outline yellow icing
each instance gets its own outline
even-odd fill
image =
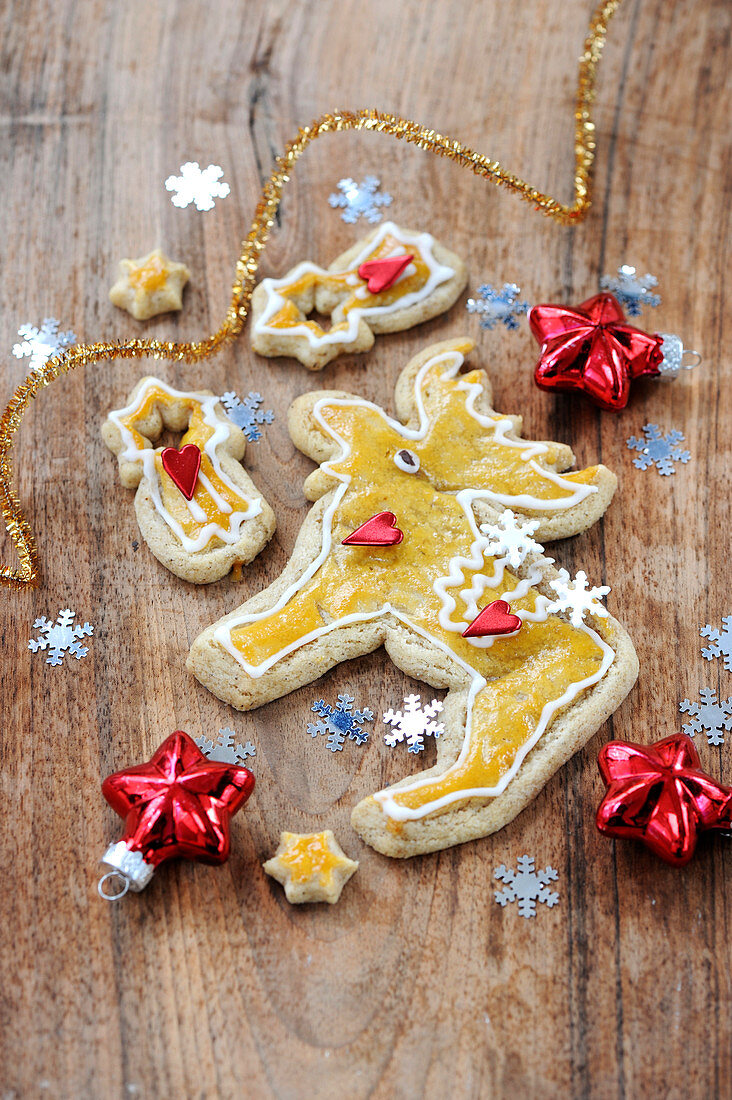
[[[334,311],[338,316],[338,321],[329,328],[329,332],[347,331],[348,327],[348,314],[354,309],[366,309],[389,306],[403,297],[421,290],[429,280],[430,268],[417,246],[407,245],[388,232],[379,244],[375,246],[363,262],[373,261],[387,256],[395,250],[409,252],[413,257],[411,264],[415,270],[378,294],[368,294],[365,282],[359,278],[356,286],[349,285],[348,279],[357,274],[357,270],[339,273],[309,271],[303,273],[291,283],[277,288],[277,293],[286,301],[267,321],[267,326],[282,329],[303,325],[319,337],[325,334],[319,323],[306,319],[306,313],[313,308],[315,289],[322,287],[339,294],[339,303]]]
[[[299,883],[305,882],[317,875],[320,884],[327,887],[332,883],[334,870],[344,865],[345,860],[330,849],[327,834],[323,833],[310,835],[284,834],[284,839],[287,846],[285,851],[276,858],[289,870],[292,881]]]
[[[496,786],[534,732],[546,704],[561,697],[571,685],[598,673],[604,653],[589,634],[552,615],[542,622],[525,622],[516,637],[497,639],[490,648],[479,648],[439,623],[438,615],[443,606],[433,584],[449,573],[451,558],[468,557],[475,537],[455,491],[467,485],[506,494],[528,493],[544,501],[571,497],[574,485],[592,483],[597,467],[566,475],[567,488],[542,478],[521,454],[532,446],[527,440],[521,448],[507,446],[469,412],[461,382],[479,382],[478,371],[453,379],[442,377],[444,366],[438,365],[424,378],[423,391],[429,424],[424,439],[413,441],[396,432],[379,410],[361,405],[321,405],[320,416],[351,447],[349,456],[329,464],[331,471],[351,478],[333,518],[331,550],[317,572],[278,612],[231,629],[231,642],[249,664],[257,666],[310,633],[346,616],[379,611],[386,602],[488,681],[475,698],[468,748],[464,761],[416,790],[393,793],[398,804],[416,808],[452,792]],[[343,546],[341,540],[372,515],[385,510],[394,512],[405,539],[398,545],[376,548]],[[506,568],[501,583],[485,589],[480,606],[505,596],[513,609],[535,610],[536,589],[517,600],[510,597],[518,579]],[[457,625],[467,614],[461,591],[469,588],[475,572],[465,568],[463,580],[447,591],[457,602],[451,618]],[[405,473],[394,464],[393,455],[406,447],[420,458],[419,473]],[[551,447],[533,459],[540,467],[557,456]],[[387,644],[393,627],[386,618],[376,621]],[[493,560],[487,557],[479,572],[493,576]]]
[[[129,284],[136,289],[140,289],[146,292],[153,292],[164,287],[167,281],[170,271],[162,256],[154,251],[148,258],[145,263],[139,266],[131,264],[128,274]]]
[[[200,472],[195,486],[193,499],[206,513],[206,521],[199,521],[194,518],[183,495],[163,467],[161,456],[163,448],[156,448],[155,465],[160,483],[161,500],[165,509],[180,525],[188,538],[195,539],[208,523],[216,524],[225,531],[229,530],[232,513],[248,510],[250,502],[219,477],[205,447],[215,429],[205,422],[200,402],[193,397],[172,396],[160,387],[151,387],[146,391],[142,400],[131,413],[121,419],[121,423],[131,431],[136,446],[143,451],[148,441],[136,426],[150,417],[154,409],[182,405],[189,413],[188,427],[179,444],[179,449],[192,442],[201,450]],[[205,474],[218,495],[231,507],[229,512],[223,511],[200,477]],[[207,542],[206,547],[221,545],[222,541],[213,532]]]

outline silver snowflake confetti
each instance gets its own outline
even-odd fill
[[[319,715],[322,721],[308,724],[307,733],[314,738],[320,735],[327,735],[327,746],[332,752],[341,751],[346,738],[356,741],[360,746],[368,740],[369,732],[362,728],[365,721],[373,722],[373,712],[367,708],[353,711],[354,697],[347,694],[339,694],[335,709],[321,700],[316,701],[310,709]]]
[[[683,731],[691,737],[703,731],[706,735],[709,745],[718,746],[724,744],[724,730],[732,730],[732,697],[725,700],[719,701],[715,690],[705,688],[699,690],[700,702],[692,702],[686,698],[679,706],[680,712],[692,715],[692,721],[683,725]]]
[[[216,198],[223,198],[229,195],[230,187],[226,182],[219,182],[224,170],[217,165],[210,164],[202,170],[197,162],[185,162],[180,169],[180,176],[170,176],[165,181],[165,186],[168,191],[174,193],[171,200],[176,207],[185,208],[193,202],[199,211],[207,211],[214,207]]]
[[[525,315],[529,307],[529,302],[519,300],[520,287],[513,283],[504,283],[500,291],[489,284],[482,284],[478,289],[478,298],[467,299],[466,307],[469,313],[480,315],[480,326],[484,329],[492,329],[501,321],[508,330],[518,329],[518,317]]]
[[[639,457],[633,459],[633,463],[638,469],[645,470],[655,465],[660,475],[667,476],[676,473],[674,462],[687,463],[691,457],[690,452],[681,449],[678,444],[684,441],[684,435],[675,429],[664,436],[657,424],[647,424],[642,427],[645,438],[639,439],[632,435],[626,442],[628,449],[640,452]]]
[[[480,530],[489,540],[484,552],[494,557],[505,557],[511,567],[515,569],[521,566],[530,553],[543,554],[544,547],[531,537],[541,524],[541,520],[529,520],[515,515],[511,509],[504,509],[496,523],[486,523],[481,525]]]
[[[40,637],[28,640],[28,648],[34,653],[48,650],[47,664],[57,666],[62,664],[64,656],[68,653],[78,660],[87,655],[89,649],[79,643],[82,637],[92,635],[94,629],[87,621],[82,625],[74,625],[75,612],[69,609],[61,610],[55,622],[42,617],[37,618],[33,624],[33,629],[42,631]]]
[[[702,649],[702,656],[708,661],[723,656],[725,669],[732,672],[732,615],[722,618],[722,630],[720,631],[707,624],[700,631],[700,637],[709,639],[712,644]]]
[[[443,708],[442,702],[433,699],[431,703],[421,706],[419,694],[410,694],[403,701],[404,710],[396,710],[390,709],[383,714],[383,722],[392,727],[383,737],[387,746],[392,747],[401,742],[406,742],[409,753],[419,753],[425,748],[424,739],[427,736],[439,737],[444,731],[444,725],[434,720]]]
[[[229,417],[244,433],[248,441],[253,442],[259,440],[261,436],[258,425],[274,423],[274,410],[261,410],[259,406],[264,402],[262,395],[251,390],[242,402],[234,391],[228,391],[221,396],[220,400]]]
[[[549,865],[543,871],[535,872],[535,859],[525,855],[517,859],[517,871],[509,870],[502,864],[495,872],[495,878],[507,884],[503,890],[495,891],[495,900],[503,907],[512,902],[517,901],[519,914],[528,919],[536,915],[536,902],[538,901],[550,908],[559,903],[559,894],[548,889],[547,884],[558,879],[558,872]]]
[[[611,588],[605,585],[590,587],[585,571],[578,571],[573,581],[566,569],[561,568],[557,578],[549,582],[550,587],[557,593],[557,599],[547,604],[547,611],[554,613],[565,611],[569,613],[570,622],[575,626],[580,626],[586,614],[604,617],[608,616],[607,610],[598,601],[610,593]]]
[[[256,748],[249,740],[243,745],[239,743],[234,744],[235,731],[227,727],[219,730],[217,743],[203,735],[195,739],[196,744],[204,755],[212,762],[235,764],[243,764],[247,759],[256,755]]]
[[[380,221],[383,215],[380,208],[391,204],[393,198],[390,194],[380,191],[380,179],[369,174],[360,184],[350,178],[341,179],[337,185],[339,193],[331,193],[327,201],[332,208],[341,208],[343,211],[341,215],[343,221],[353,225],[360,217],[364,217],[368,222],[374,224]]]
[[[72,330],[59,331],[60,323],[56,318],[44,318],[40,329],[30,324],[24,324],[17,330],[22,342],[13,345],[12,352],[16,358],[30,357],[30,366],[32,370],[37,372],[45,365],[48,360],[76,343],[78,338]]]
[[[661,302],[660,296],[651,290],[658,285],[658,281],[652,274],[638,275],[635,267],[627,265],[621,265],[618,270],[617,276],[603,276],[600,281],[601,289],[612,293],[630,316],[639,316],[643,306],[657,307]]]

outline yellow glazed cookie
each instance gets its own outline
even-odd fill
[[[178,391],[153,376],[142,379],[131,393],[127,407],[111,412],[101,430],[106,445],[118,456],[120,479],[125,488],[136,488],[135,510],[142,535],[159,561],[180,578],[199,584],[217,581],[234,567],[249,563],[262,549],[275,531],[275,515],[241,465],[247,443],[244,434],[226,415],[217,398],[208,391],[190,392]],[[152,447],[164,429],[184,433],[180,447],[200,451],[200,468],[191,482],[192,496],[188,498],[165,467],[165,449]]]
[[[411,231],[386,222],[335,260],[327,270],[305,260],[280,279],[264,279],[253,292],[251,336],[253,349],[263,356],[291,356],[311,370],[319,370],[340,354],[364,352],[372,348],[375,334],[401,331],[437,316],[453,304],[468,282],[464,262],[428,234]],[[376,261],[392,261],[401,257],[408,261],[395,280],[379,291],[365,274]],[[307,316],[313,311],[330,316],[331,323],[327,331]]]
[[[287,899],[290,903],[323,902],[334,904],[339,900],[343,888],[358,868],[359,864],[346,856],[330,830],[315,834],[296,834],[282,831],[276,855],[263,864],[263,870],[283,885]]]
[[[520,553],[510,544],[509,529],[526,522],[538,540],[563,538],[581,532],[602,517],[616,487],[615,475],[601,465],[566,474],[575,459],[567,445],[521,440],[521,419],[492,410],[490,385],[484,371],[459,372],[473,344],[463,338],[435,345],[416,357],[401,374],[396,391],[397,421],[371,402],[340,392],[312,393],[297,399],[290,410],[290,432],[297,446],[321,465],[304,483],[307,497],[317,502],[308,515],[287,568],[273,585],[203,632],[192,647],[187,666],[205,686],[240,710],[250,709],[309,683],[338,663],[385,646],[392,661],[407,674],[447,691],[436,766],[364,799],[353,809],[352,824],[367,842],[386,855],[402,857],[443,848],[489,834],[510,821],[616,709],[636,679],[638,659],[625,629],[592,599],[585,618],[566,602],[568,576],[557,572],[529,537]],[[465,637],[488,604],[503,599],[519,624],[505,635]],[[386,524],[385,545],[343,545],[352,532],[386,513],[395,517]],[[504,547],[496,531],[506,531]]]
[[[124,259],[119,262],[118,279],[109,292],[110,301],[116,306],[127,311],[137,320],[145,320],[162,313],[181,310],[182,306],[182,292],[191,275],[186,265],[169,260],[159,248],[136,260]]]

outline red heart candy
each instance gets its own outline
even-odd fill
[[[201,450],[194,444],[187,444],[179,450],[173,447],[167,447],[163,449],[161,456],[163,468],[186,499],[191,500],[193,497],[201,463]]]
[[[478,615],[462,634],[465,638],[512,634],[519,630],[523,621],[516,615],[510,613],[510,604],[504,600],[500,599],[489,604],[481,610]]]
[[[342,541],[342,545],[369,546],[387,546],[402,543],[403,533],[396,525],[396,516],[391,511],[383,511],[367,520]]]
[[[367,261],[361,264],[358,269],[358,276],[367,281],[367,289],[372,294],[378,294],[392,286],[413,259],[413,255],[407,254],[377,260]]]

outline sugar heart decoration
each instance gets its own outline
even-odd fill
[[[391,287],[414,258],[412,254],[406,254],[392,257],[364,262],[358,268],[358,276],[367,281],[367,288],[370,294],[378,294]]]
[[[201,464],[201,450],[194,444],[187,444],[179,450],[173,447],[167,447],[163,449],[161,456],[163,468],[186,499],[192,500]]]
[[[481,610],[478,615],[462,634],[465,638],[512,634],[521,629],[522,621],[519,616],[510,613],[510,606],[507,601],[500,599],[489,604]]]
[[[396,515],[389,511],[384,511],[375,515],[363,523],[348,536],[342,540],[342,545],[369,546],[387,546],[401,543],[403,539],[403,533],[396,525]]]

